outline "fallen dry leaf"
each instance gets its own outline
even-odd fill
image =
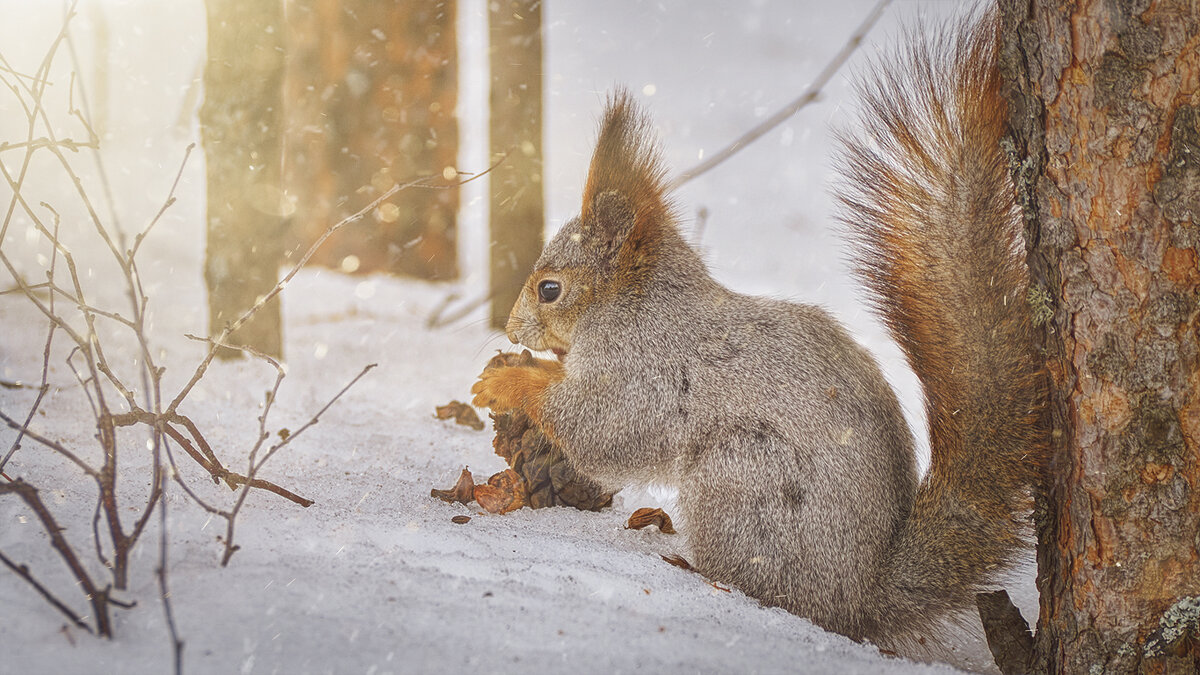
[[[685,559],[678,555],[673,554],[671,555],[659,555],[666,562],[682,569],[695,572],[695,568]],[[721,585],[709,579],[704,579],[714,590],[730,593],[732,592],[730,588]]]
[[[473,408],[465,403],[455,400],[447,404],[436,407],[435,416],[439,420],[454,419],[456,423],[470,427],[476,430],[483,430],[485,426]]]
[[[455,502],[467,504],[474,499],[474,482],[473,477],[466,466],[462,471],[458,480],[455,486],[449,490],[431,489],[431,496],[438,498],[451,503]]]
[[[474,497],[481,507],[491,513],[504,514],[525,506],[527,502],[527,495],[525,481],[511,468],[490,477],[487,484],[475,485],[474,490]]]
[[[671,519],[661,508],[639,508],[629,518],[627,522],[626,529],[632,529],[639,530],[651,525],[656,525],[663,534],[675,534],[676,530],[673,527]]]
[[[507,497],[494,487],[484,484],[475,487],[475,500],[487,511],[491,513],[501,513],[506,506],[511,502],[511,498]]]
[[[471,516],[461,515],[457,515],[451,518],[451,522],[458,524],[466,524],[471,520]]]
[[[680,556],[674,555],[668,556],[664,555],[659,556],[666,562],[677,567],[687,570],[692,570],[693,568],[690,563]]]

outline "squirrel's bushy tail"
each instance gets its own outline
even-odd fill
[[[1041,427],[1042,376],[1031,351],[1030,324],[1019,216],[1000,140],[1006,129],[1007,113],[996,65],[997,23],[990,15],[923,36],[911,35],[899,53],[878,62],[876,72],[862,87],[861,131],[843,139],[844,219],[851,230],[858,272],[880,313],[923,385],[932,454],[930,470],[916,495],[911,514],[896,536],[888,560],[881,564],[875,616],[866,617],[865,636],[890,643],[929,629],[955,611],[974,606],[974,595],[1006,565],[1023,544],[1022,514],[1043,453]]]

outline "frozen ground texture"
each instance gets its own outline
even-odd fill
[[[435,420],[432,408],[466,393],[492,351],[508,343],[472,318],[447,328],[426,330],[424,320],[451,290],[475,297],[484,285],[483,187],[463,192],[464,281],[445,286],[306,270],[284,294],[288,374],[269,428],[296,428],[368,362],[380,363],[320,423],[267,466],[263,476],[316,501],[308,510],[266,493],[252,494],[237,526],[238,551],[228,568],[219,567],[221,527],[174,489],[168,501],[172,599],[185,649],[185,671],[208,673],[506,672],[767,673],[921,673],[953,670],[889,657],[665,564],[658,554],[687,551],[680,536],[622,529],[629,512],[641,506],[671,505],[669,490],[629,488],[602,514],[552,508],[494,516],[429,498],[430,487],[450,487],[465,464],[482,480],[504,465],[490,450],[490,434]],[[627,84],[652,110],[672,167],[687,168],[796,96],[870,8],[867,2],[651,3],[547,3],[547,195],[552,230],[575,212],[602,94],[615,83]],[[679,192],[686,214],[705,206],[709,214],[701,243],[718,279],[737,289],[826,305],[878,354],[911,416],[920,418],[914,379],[856,297],[839,255],[831,217],[829,128],[843,119],[849,88],[840,77],[823,99],[731,161]],[[102,15],[109,22],[112,77],[105,159],[113,178],[116,211],[129,229],[139,227],[160,205],[186,145],[197,135],[184,97],[204,52],[202,3],[132,1],[84,3],[75,31],[80,58],[91,59],[92,30]],[[63,627],[63,620],[13,574],[0,572],[1,673],[167,673],[171,660],[155,578],[158,534],[155,523],[135,554],[131,588],[120,597],[140,603],[133,611],[114,610],[116,639],[106,642]],[[203,162],[195,157],[183,176],[178,203],[158,226],[142,258],[152,306],[153,334],[173,392],[203,354],[183,333],[205,333],[202,281]],[[259,404],[273,374],[259,363],[216,365],[185,406],[230,467],[238,470],[254,437]],[[100,572],[87,542],[93,495],[88,481],[28,441],[5,470],[56,489],[43,493],[95,574]],[[464,169],[483,167],[482,2],[462,0]],[[0,379],[37,381],[44,330],[35,312],[14,295],[0,295]],[[0,47],[14,64],[31,72],[57,28],[58,4],[0,0]],[[0,549],[57,587],[70,581],[22,504],[0,499]],[[58,356],[46,415],[34,427],[85,453],[92,451],[90,414]],[[963,637],[946,657],[963,667],[982,668],[988,663],[977,641]],[[148,458],[127,449],[129,503],[135,504]],[[894,34],[898,16],[914,16],[917,6],[900,2],[871,37],[874,44]],[[0,389],[0,409],[22,415],[32,392]],[[83,258],[97,251],[76,219],[63,222]],[[186,464],[189,482],[214,501],[231,498]],[[0,108],[0,127],[9,139],[16,110]],[[120,289],[101,287],[96,297],[117,304]],[[34,185],[50,199],[63,194],[61,185]],[[7,450],[13,434],[0,430],[0,450]],[[450,522],[455,514],[473,517],[464,526]],[[54,79],[68,81],[66,58]],[[63,595],[80,612],[80,597]]]

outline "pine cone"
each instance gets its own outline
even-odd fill
[[[558,505],[570,506],[583,510],[597,511],[611,505],[614,492],[605,492],[593,481],[576,472],[563,455],[527,415],[519,412],[491,415],[496,434],[493,443],[496,454],[503,458],[526,483],[527,503],[532,509]]]

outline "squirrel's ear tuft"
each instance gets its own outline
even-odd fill
[[[639,108],[626,89],[619,88],[609,95],[584,191],[581,217],[583,221],[599,228],[618,245],[631,233],[641,238],[653,238],[657,230],[674,222],[672,208],[667,195],[668,187],[659,149],[648,118]]]

